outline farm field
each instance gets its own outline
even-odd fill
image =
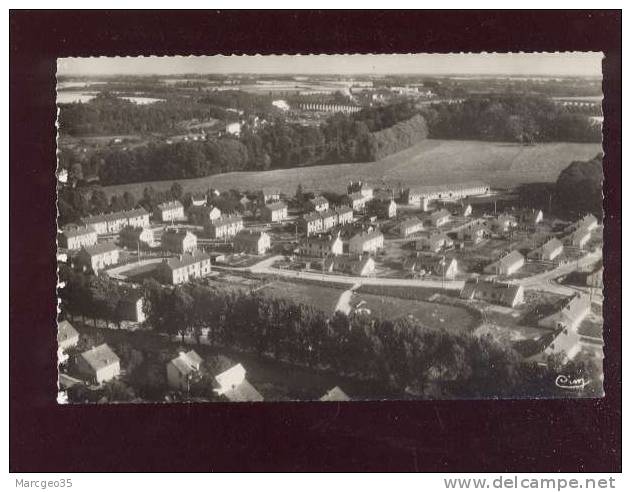
[[[236,172],[178,181],[186,191],[195,192],[204,191],[211,187],[226,189],[255,190],[264,187],[279,188],[281,192],[293,195],[299,182],[308,191],[321,191],[326,190],[344,192],[347,182],[352,179],[360,179],[401,187],[479,180],[486,180],[493,186],[503,187],[530,182],[551,182],[556,180],[561,170],[576,160],[588,160],[603,150],[599,143],[549,143],[526,146],[508,143],[430,139],[376,162],[341,164],[283,169],[255,172]],[[150,185],[159,190],[167,190],[174,181],[157,181],[107,186],[103,188],[107,195],[129,191],[139,198],[144,188]]]
[[[342,293],[345,289],[311,284],[276,281],[268,284],[260,289],[259,293],[273,297],[291,300],[292,302],[310,305],[322,311],[328,315],[332,314]]]

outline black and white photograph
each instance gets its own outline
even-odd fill
[[[58,404],[228,402],[594,398],[603,397],[603,243],[602,52],[551,52],[547,53],[498,53],[115,57],[58,58],[57,63],[57,118]]]

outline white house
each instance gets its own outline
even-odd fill
[[[86,247],[82,247],[74,260],[75,265],[80,269],[87,271],[97,272],[107,267],[118,263],[120,250],[114,243],[106,242]]]
[[[240,364],[238,364],[214,377],[218,386],[214,391],[221,396],[232,402],[263,401],[262,395],[250,384],[246,378],[246,369]]]
[[[375,272],[375,263],[373,258],[368,255],[357,256],[353,255],[341,255],[337,256],[330,256],[326,257],[323,263],[323,269],[328,272],[336,271],[342,273],[360,276],[368,276]]]
[[[93,383],[100,384],[115,378],[120,375],[120,361],[118,357],[107,344],[103,344],[83,352],[77,359],[77,369],[86,379]]]
[[[524,290],[521,285],[502,282],[482,280],[477,278],[473,278],[466,281],[460,293],[461,299],[474,300],[479,300],[491,303],[511,307],[513,307],[524,302]]]
[[[204,226],[206,232],[214,239],[232,238],[244,227],[242,217],[237,215],[231,215],[229,216],[223,216],[209,223]]]
[[[309,209],[318,212],[323,212],[329,209],[329,201],[322,196],[317,196],[310,200],[309,201]]]
[[[435,227],[440,227],[450,222],[451,220],[451,214],[447,209],[442,209],[432,213],[430,216],[430,220],[431,224]]]
[[[161,246],[163,250],[178,253],[183,253],[195,251],[197,248],[197,236],[188,230],[180,230],[168,228],[162,233]]]
[[[566,237],[565,241],[567,245],[582,249],[584,248],[591,238],[591,231],[587,228],[579,228]]]
[[[79,339],[79,334],[75,328],[66,320],[64,320],[58,323],[58,331],[57,335],[58,349],[58,362],[61,363],[65,362],[68,358],[66,351],[78,345]]]
[[[336,386],[325,393],[320,399],[320,401],[350,401],[350,399],[346,393],[338,386]]]
[[[166,364],[167,380],[168,386],[173,389],[184,391],[188,390],[190,387],[190,382],[195,373],[196,373],[200,370],[202,359],[194,350],[187,352],[180,352],[178,356],[170,361]]]
[[[542,327],[552,329],[568,329],[572,331],[576,330],[580,324],[591,311],[591,303],[589,296],[578,293],[572,296],[564,301],[560,310],[557,312],[540,320],[538,324]]]
[[[524,257],[518,251],[514,250],[509,253],[498,260],[485,267],[484,272],[489,274],[502,275],[511,275],[521,269],[525,262]]]
[[[538,260],[547,261],[551,261],[560,255],[563,251],[563,243],[559,240],[555,238],[551,238],[538,248],[532,251],[528,254],[528,258]]]
[[[199,251],[195,251],[191,254],[183,254],[173,258],[163,259],[156,271],[157,277],[164,283],[175,285],[187,282],[191,279],[201,278],[207,275],[211,272],[211,257],[207,254]]]
[[[177,200],[173,200],[175,201],[166,202],[159,204],[157,207],[156,213],[157,219],[163,222],[182,221],[186,219],[184,211],[184,206]]]
[[[119,244],[125,247],[134,249],[139,248],[150,248],[155,245],[154,230],[147,227],[142,227],[126,226],[119,232]]]
[[[300,227],[308,236],[323,231],[323,224],[322,217],[319,213],[315,212],[311,212],[311,213],[303,215],[299,222]]]
[[[288,210],[287,205],[281,201],[267,203],[262,209],[261,214],[263,219],[268,222],[280,222],[287,218]]]
[[[405,220],[399,224],[398,228],[400,236],[406,238],[423,230],[423,223],[418,217],[414,217]]]
[[[59,245],[61,248],[65,248],[69,250],[77,250],[85,246],[94,246],[97,242],[97,231],[91,226],[83,226],[85,227],[64,228],[59,237]]]
[[[420,237],[415,244],[415,249],[422,251],[428,251],[432,252],[437,253],[443,249],[447,249],[453,246],[453,242],[446,234],[439,232],[434,232],[424,236]]]
[[[383,248],[384,242],[383,234],[377,230],[369,232],[361,232],[352,237],[349,241],[349,253],[353,254],[376,253],[379,249]]]
[[[238,252],[244,252],[257,255],[265,254],[271,248],[271,240],[269,235],[263,231],[252,231],[247,229],[243,229],[237,233],[234,239],[234,250]]]
[[[343,242],[339,236],[340,235],[331,236],[333,235],[323,235],[321,236],[308,237],[301,245],[300,250],[301,254],[307,256],[323,257],[329,255],[337,256],[343,254]]]

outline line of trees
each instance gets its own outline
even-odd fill
[[[455,333],[424,326],[417,321],[404,318],[392,321],[365,315],[348,316],[339,312],[329,317],[311,306],[265,296],[259,293],[227,292],[194,283],[167,289],[152,279],[145,283],[145,306],[148,322],[155,331],[175,336],[194,335],[200,342],[203,329],[208,329],[208,341],[213,345],[228,347],[319,370],[331,370],[341,375],[372,381],[385,385],[400,393],[407,391],[425,398],[451,398],[545,396],[554,393],[555,370],[566,369],[590,378],[596,374],[596,369],[588,359],[564,368],[559,357],[551,358],[548,369],[524,361],[517,353],[488,336],[477,337],[471,334]],[[72,276],[61,294],[64,305],[70,312],[87,315],[96,309],[100,316],[108,316],[97,306],[85,301],[80,293],[86,286]]]
[[[600,142],[602,138],[600,127],[590,122],[589,116],[574,111],[545,98],[535,96],[507,95],[501,96],[470,97],[461,103],[437,103],[421,111],[428,122],[430,138],[503,141],[524,143],[566,141],[571,142]]]

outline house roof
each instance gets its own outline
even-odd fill
[[[592,213],[588,214],[582,218],[577,222],[577,228],[582,228],[593,224],[598,222],[595,216]]]
[[[186,253],[177,257],[172,257],[167,259],[163,259],[163,264],[167,266],[172,270],[181,268],[206,260],[210,260],[210,256],[203,252],[199,251],[195,251],[191,254]]]
[[[200,356],[193,350],[186,353],[182,352],[175,358],[170,361],[178,370],[182,375],[187,375],[197,370],[196,368],[201,364],[202,360]]]
[[[111,349],[107,344],[103,344],[81,353],[81,356],[95,372],[118,362],[119,362],[119,358]]]
[[[95,245],[82,247],[82,250],[86,252],[89,256],[93,256],[103,254],[120,249],[112,242],[105,242],[103,243],[99,243]]]
[[[494,294],[496,294],[500,302],[511,305],[513,304],[516,297],[523,288],[519,285],[502,282],[487,281],[474,278],[466,281],[461,292],[461,297],[466,299],[475,298],[479,292],[483,293],[485,296],[490,297]]]
[[[509,253],[492,264],[495,264],[506,267],[513,265],[519,262],[524,260],[523,256],[518,250],[514,250]]]
[[[284,202],[280,201],[276,201],[265,205],[264,208],[270,211],[280,210],[288,208],[287,207],[287,206]]]
[[[555,251],[559,248],[563,247],[563,243],[556,238],[551,238],[539,248],[537,250],[544,254],[549,254]]]
[[[73,327],[71,323],[66,320],[64,320],[58,323],[58,330],[57,339],[58,343],[66,342],[66,340],[74,338],[79,336],[78,331]]]
[[[94,215],[88,216],[81,219],[82,223],[87,225],[118,220],[134,218],[144,216],[148,216],[149,214],[144,208],[140,207],[140,208],[133,209],[128,211],[123,211],[104,214]]]
[[[230,389],[223,393],[223,396],[227,399],[232,402],[247,402],[251,401],[255,402],[264,400],[263,396],[255,389],[247,379],[244,379],[240,384]]]
[[[415,217],[404,220],[399,225],[399,229],[404,229],[416,226],[423,226],[423,221],[416,217]]]
[[[325,210],[327,211],[320,212],[320,217],[321,215],[322,219],[333,217],[337,217],[339,213],[333,210],[329,209],[330,210]]]
[[[359,192],[355,192],[348,194],[348,198],[353,201],[360,200],[365,200],[365,199],[364,195],[361,192],[357,191]]]
[[[576,294],[564,301],[560,310],[549,316],[540,320],[540,323],[544,325],[550,322],[556,323],[557,322],[561,322],[565,324],[572,325],[580,319],[584,315],[585,311],[591,309],[591,302],[588,295]]]
[[[375,229],[375,230],[368,232],[360,232],[355,235],[351,238],[351,241],[361,240],[363,242],[369,241],[379,237],[383,237],[382,233],[379,230]]]
[[[302,216],[302,220],[306,222],[311,222],[315,221],[322,220],[322,216],[319,213],[315,212],[311,212]]]
[[[327,199],[325,197],[321,196],[317,196],[310,200],[310,202],[314,205],[324,205],[329,203]]]
[[[345,205],[341,205],[343,206],[336,207],[334,210],[338,213],[338,215],[342,214],[353,213],[353,209]]]
[[[242,229],[237,233],[235,237],[235,241],[254,242],[258,242],[259,240],[268,235],[263,231],[256,231],[248,229]]]
[[[157,208],[162,211],[171,210],[179,208],[183,208],[183,206],[181,202],[177,200],[173,200],[175,201],[164,202],[158,205]]]
[[[367,264],[374,261],[370,256],[366,255],[361,257],[346,255],[341,255],[337,256],[328,256],[324,261],[325,268],[327,269],[332,267],[334,270],[350,272],[357,271],[361,272]]]
[[[576,240],[582,240],[587,237],[591,236],[591,231],[590,231],[585,227],[580,227],[572,233],[571,238],[573,241]]]
[[[350,399],[339,386],[335,386],[335,387],[325,393],[320,399],[320,401],[350,401]]]
[[[322,244],[331,245],[338,241],[342,241],[338,235],[317,235],[306,238],[305,243],[310,244],[312,243],[317,244]]]
[[[185,229],[173,229],[167,228],[163,233],[162,238],[164,242],[165,236],[171,238],[179,240],[183,240],[189,236],[196,237],[196,235]]]
[[[433,221],[446,217],[450,217],[451,213],[447,210],[446,209],[442,209],[432,213],[430,216]]]
[[[241,222],[243,222],[243,218],[238,215],[228,215],[226,216],[222,216],[212,221],[211,225],[215,227],[220,227],[225,225],[229,225]]]

